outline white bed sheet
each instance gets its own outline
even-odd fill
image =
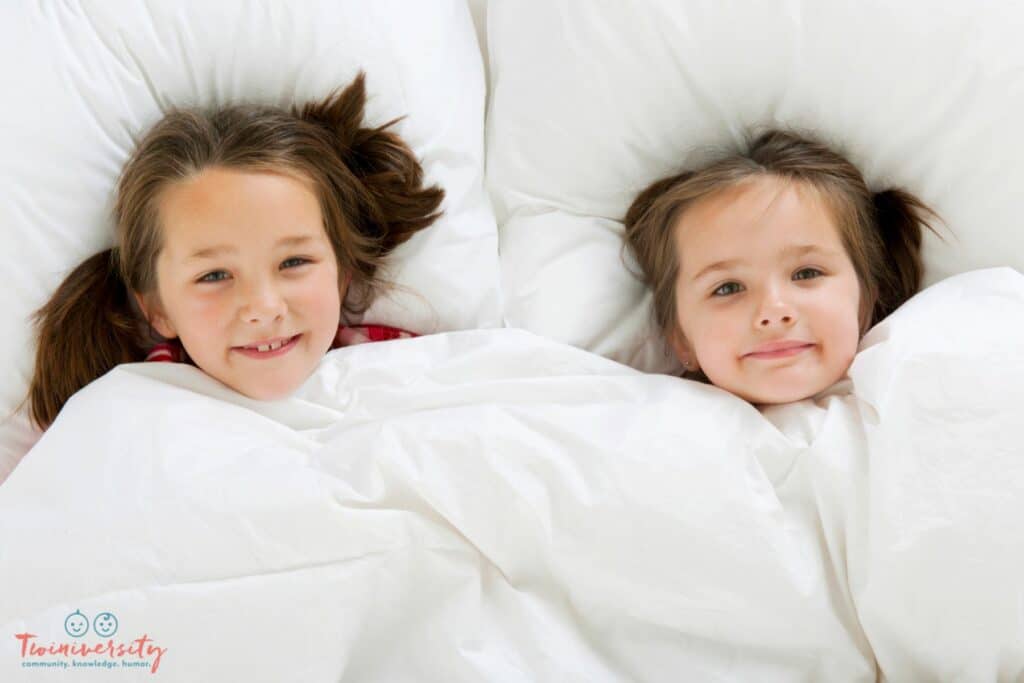
[[[116,644],[145,636],[163,649],[158,671],[162,680],[328,681],[641,680],[876,681],[877,669],[892,680],[1010,680],[1024,672],[1019,598],[1024,581],[1024,457],[1024,419],[1024,277],[1009,268],[958,275],[924,292],[871,332],[847,379],[815,399],[761,411],[715,387],[644,373],[516,329],[483,330],[356,346],[331,352],[296,396],[272,404],[247,400],[187,365],[123,365],[80,392],[0,489],[0,678],[34,681],[67,673],[24,668],[17,633],[34,633],[38,644],[106,641],[92,633],[76,641],[63,630],[67,615],[117,615]],[[80,680],[110,680],[109,670],[79,670]],[[148,670],[119,672],[149,679]]]

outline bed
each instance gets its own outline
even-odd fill
[[[0,305],[15,324],[0,348],[12,376],[0,397],[7,414],[0,440],[7,476],[0,491],[0,680],[332,681],[1014,681],[1024,670],[1024,251],[1013,190],[1024,178],[1019,120],[1024,111],[1024,53],[1014,35],[1023,13],[1009,6],[932,3],[762,3],[506,1],[243,3],[147,6],[84,2],[34,7],[0,24],[13,59],[0,69],[23,97],[2,114],[6,154],[0,163],[5,273]],[[75,395],[46,434],[33,433],[18,405],[31,369],[32,339],[27,319],[73,263],[108,245],[110,189],[136,135],[171,104],[251,100],[284,103],[312,97],[348,80],[365,68],[371,119],[405,117],[399,129],[447,193],[443,220],[401,248],[392,275],[403,287],[375,303],[364,319],[423,332],[423,336],[336,349],[293,396],[273,403],[248,400],[188,365],[162,363],[123,364]],[[842,146],[874,185],[902,183],[938,209],[946,239],[925,242],[926,288],[866,335],[846,379],[811,400],[759,409],[715,387],[683,379],[650,325],[649,304],[621,252],[621,217],[635,192],[668,170],[767,122],[815,129]]]

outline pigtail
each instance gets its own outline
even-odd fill
[[[913,195],[900,189],[891,189],[874,193],[873,202],[876,227],[885,251],[885,272],[878,274],[878,295],[872,315],[871,326],[882,320],[919,291],[923,275],[923,265],[920,251],[923,237],[922,225],[937,235],[928,220],[937,218],[935,212]]]
[[[380,255],[386,254],[416,233],[432,224],[441,214],[440,208],[445,192],[438,186],[423,187],[423,169],[412,151],[400,137],[388,129],[401,119],[396,119],[376,128],[362,128],[366,98],[364,73],[360,73],[351,84],[322,101],[307,104],[296,113],[302,119],[316,124],[331,133],[337,150],[345,165],[365,191],[350,199],[358,213],[357,230],[377,243]]]
[[[47,429],[70,397],[80,389],[121,363],[140,361],[144,356],[144,339],[129,298],[130,294],[118,271],[115,251],[108,249],[85,260],[68,275],[48,302],[33,314],[38,340],[34,370],[29,390],[30,416],[41,430]]]

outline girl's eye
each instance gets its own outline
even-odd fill
[[[712,292],[712,297],[725,297],[742,291],[742,285],[735,282],[726,282]],[[801,269],[794,274],[793,279],[798,280],[815,279],[824,275],[819,269],[809,267]]]
[[[205,274],[197,282],[208,283],[219,282],[227,279],[228,275],[226,271],[222,270],[218,270]],[[308,259],[303,257],[292,257],[283,261],[280,266],[284,269],[289,269],[298,267],[312,262]]]
[[[285,264],[294,263],[292,267],[296,267],[311,262],[307,259],[302,257],[291,257],[282,262],[282,267],[289,267]]]
[[[726,282],[712,292],[712,297],[721,297],[730,295],[738,292],[741,285],[734,282]],[[732,287],[738,288],[733,290]]]
[[[824,274],[819,270],[815,268],[803,268],[794,275],[794,279],[813,279]],[[797,277],[804,273],[809,273],[813,274],[809,277]]]
[[[213,271],[203,276],[199,279],[199,282],[218,282],[226,278],[227,274],[226,271],[219,270],[217,271]],[[225,276],[223,277],[211,277],[213,276]]]

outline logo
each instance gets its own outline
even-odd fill
[[[70,636],[78,638],[88,632],[89,620],[77,610],[65,619],[65,630]]]
[[[136,670],[148,667],[151,674],[156,674],[167,648],[159,646],[145,633],[129,641],[123,640],[117,641],[113,638],[119,629],[119,622],[116,616],[108,611],[98,613],[91,619],[77,609],[64,619],[63,626],[64,632],[74,640],[48,643],[40,642],[37,634],[27,632],[14,634],[20,643],[21,667],[26,668],[60,668],[67,669],[90,668],[116,669],[120,668]],[[91,632],[97,637],[90,642],[89,634],[91,622]]]
[[[102,637],[108,637],[112,636],[116,633],[118,625],[116,617],[112,613],[104,612],[96,616],[93,622],[93,629],[96,634]]]

